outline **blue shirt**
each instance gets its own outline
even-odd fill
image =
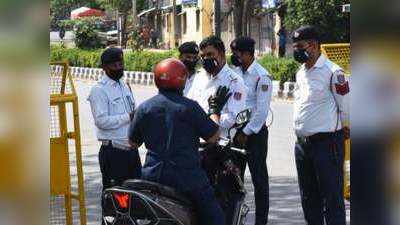
[[[164,91],[160,91],[159,94],[141,104],[135,113],[134,118],[130,126],[128,135],[130,140],[138,144],[144,143],[147,150],[146,160],[142,170],[143,178],[149,180],[171,186],[182,191],[188,191],[210,185],[205,172],[201,167],[199,154],[198,150],[200,137],[206,140],[213,136],[218,131],[218,125],[213,122],[206,114],[199,104],[194,101],[173,92]]]

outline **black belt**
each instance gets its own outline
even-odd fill
[[[305,137],[297,137],[297,141],[300,143],[309,143],[321,141],[331,138],[336,137],[342,135],[344,131],[342,129],[335,132],[323,132],[317,133],[313,135]]]
[[[103,146],[112,147],[123,150],[130,150],[133,148],[125,146],[113,143],[112,142],[111,140],[100,140]]]

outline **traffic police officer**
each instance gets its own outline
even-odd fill
[[[269,76],[269,73],[256,61],[254,56],[255,46],[255,41],[249,37],[240,37],[231,42],[230,46],[233,54],[231,60],[233,65],[236,66],[235,71],[242,77],[247,88],[247,93],[246,108],[250,109],[252,113],[249,123],[242,129],[237,132],[235,138],[236,144],[246,149],[248,154],[247,159],[254,187],[255,193],[256,216],[255,225],[264,225],[268,223],[269,200],[269,187],[267,166],[266,164],[268,144],[268,130],[265,124],[269,110],[272,91],[272,80]],[[242,172],[242,177],[244,177],[244,170],[246,165],[246,161],[244,161]]]
[[[101,65],[106,74],[101,79],[96,85],[92,87],[88,100],[90,104],[93,117],[96,128],[97,139],[102,142],[99,153],[99,161],[102,178],[103,190],[114,185],[120,185],[125,180],[130,179],[139,178],[141,174],[141,165],[138,152],[130,147],[127,134],[130,122],[132,118],[135,105],[134,97],[129,87],[125,84],[121,78],[124,70],[123,63],[123,53],[121,49],[117,48],[108,48],[101,54]]]
[[[203,69],[203,70],[196,74],[191,87],[186,94],[186,97],[197,101],[202,108],[206,111],[210,111],[209,106],[209,98],[217,93],[217,90],[224,86],[230,90],[230,96],[227,102],[218,116],[214,114],[211,117],[215,122],[219,124],[221,131],[221,136],[226,137],[228,136],[228,129],[234,125],[237,114],[245,109],[246,93],[246,88],[242,78],[231,69],[226,62],[225,47],[221,39],[215,36],[211,36],[204,39],[200,44],[200,53]],[[235,205],[237,198],[236,196],[229,196],[223,204],[222,207],[225,213],[226,223],[231,225],[234,213]],[[209,165],[213,158],[212,154],[210,152],[203,160],[204,166]],[[210,175],[213,173],[209,169],[211,168],[205,168]]]
[[[302,203],[305,219],[309,225],[323,225],[325,220],[328,225],[345,225],[345,210],[343,194],[343,172],[344,150],[344,140],[349,136],[349,129],[346,125],[349,119],[348,106],[349,85],[341,68],[332,62],[320,52],[319,34],[314,26],[303,26],[293,32],[294,59],[302,64],[296,75],[294,110],[294,124],[297,141],[295,147],[295,156]]]
[[[184,88],[187,71],[183,63],[176,59],[171,58],[162,61],[154,67],[155,83],[160,92],[139,106],[129,129],[129,140],[133,146],[138,147],[144,142],[147,150],[146,160],[142,171],[144,179],[170,186],[187,195],[194,202],[199,214],[200,224],[224,225],[223,213],[215,197],[214,192],[205,172],[201,167],[198,149],[200,136],[209,143],[215,143],[219,138],[220,132],[217,124],[213,122],[196,102],[182,96],[182,89]],[[213,111],[217,116],[227,100],[226,96],[214,96],[212,102],[217,99],[221,105],[211,104]]]
[[[178,49],[179,51],[179,58],[186,67],[188,71],[188,78],[187,76],[185,87],[182,94],[186,95],[188,91],[191,87],[193,83],[194,78],[197,71],[196,72],[196,68],[199,58],[199,48],[196,42],[186,42],[181,45],[180,45]]]
[[[202,64],[204,69],[195,76],[192,87],[187,92],[185,96],[196,101],[197,101],[206,112],[209,110],[208,99],[215,94],[217,89],[221,86],[229,88],[232,94],[228,101],[222,110],[221,115],[217,117],[213,117],[213,120],[219,124],[221,128],[221,135],[226,137],[228,133],[229,128],[234,125],[237,114],[245,109],[246,93],[246,88],[242,78],[231,69],[226,62],[225,51],[225,47],[221,39],[215,36],[211,36],[204,39],[200,44],[200,53],[202,60]]]

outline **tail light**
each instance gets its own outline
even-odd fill
[[[121,193],[115,192],[114,194],[113,192],[114,199],[115,197],[117,204],[118,202],[118,206],[122,209],[127,209],[129,205],[129,197],[130,197],[128,193]]]

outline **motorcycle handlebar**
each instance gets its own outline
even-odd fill
[[[231,140],[228,138],[224,137],[220,137],[220,140],[215,144],[218,146],[225,147],[231,144]],[[246,150],[244,149],[239,148],[231,146],[230,145],[230,149],[233,151],[237,152],[241,154],[246,155]],[[200,142],[199,148],[200,146],[200,151],[204,150],[206,147],[210,145],[209,143],[205,142]]]

